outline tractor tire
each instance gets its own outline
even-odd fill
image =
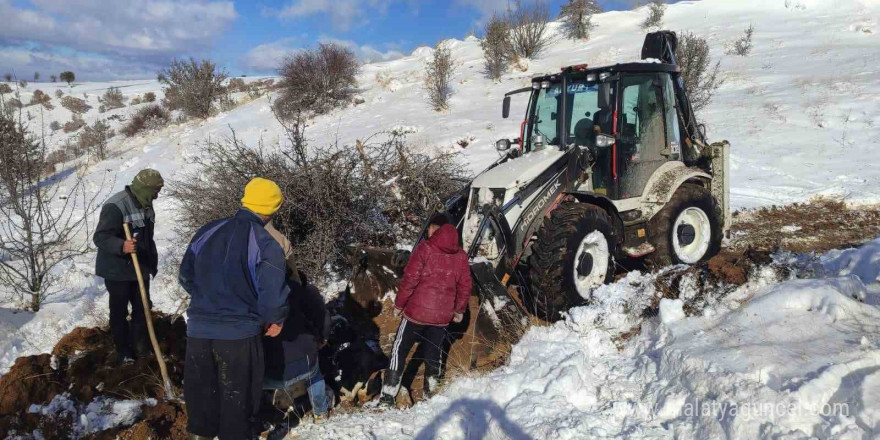
[[[613,235],[612,221],[606,211],[594,205],[584,203],[564,202],[544,220],[538,232],[532,255],[529,260],[530,306],[537,317],[551,322],[562,318],[561,313],[572,307],[587,302],[591,297],[593,289],[610,281],[614,273],[614,259],[615,241]]]
[[[721,245],[723,232],[715,199],[707,189],[695,184],[683,184],[664,207],[649,221],[648,228],[650,240],[656,250],[645,258],[656,269],[675,264],[695,264],[707,260],[719,252]]]

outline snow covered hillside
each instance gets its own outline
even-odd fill
[[[455,380],[441,395],[408,411],[342,416],[327,426],[306,428],[316,438],[483,438],[577,438],[592,437],[669,438],[674,432],[684,438],[868,438],[880,432],[880,284],[880,240],[857,251],[836,252],[823,256],[811,279],[748,285],[701,317],[682,318],[680,303],[664,303],[662,317],[644,322],[642,332],[620,351],[609,335],[636,323],[626,314],[607,329],[593,325],[597,312],[619,312],[609,299],[608,309],[584,308],[573,310],[569,319],[550,327],[532,329],[514,349],[510,364],[485,376]],[[664,28],[691,31],[709,40],[713,59],[720,60],[724,83],[701,116],[711,140],[728,139],[732,145],[732,208],[747,208],[807,200],[816,195],[842,195],[853,203],[880,204],[880,74],[880,0],[705,0],[669,5]],[[559,38],[536,60],[523,60],[525,70],[514,69],[497,82],[484,79],[478,39],[451,40],[452,53],[457,63],[449,112],[434,113],[424,99],[424,65],[432,49],[419,48],[406,58],[364,66],[360,79],[362,103],[316,118],[306,130],[312,144],[349,143],[392,129],[411,131],[409,139],[428,150],[459,151],[475,172],[497,158],[495,139],[517,137],[524,102],[514,99],[511,119],[500,119],[502,94],[529,84],[531,77],[573,64],[601,65],[638,59],[644,33],[639,27],[645,10],[597,14],[592,39],[585,43]],[[181,122],[134,138],[115,137],[109,144],[110,158],[90,165],[86,178],[89,191],[118,192],[143,167],[157,168],[168,180],[175,180],[206,139],[229,135],[231,127],[244,142],[278,145],[284,137],[265,96],[205,120]],[[107,297],[102,280],[94,276],[94,253],[57,268],[66,284],[38,313],[16,312],[10,303],[0,306],[0,373],[7,371],[17,357],[49,351],[62,335],[79,325],[93,325],[107,317]],[[40,114],[36,106],[28,108],[36,118],[30,124],[65,123],[72,115],[55,98],[55,90],[86,100],[94,108],[84,115],[86,122],[134,112],[135,106],[98,114],[97,96],[116,86],[129,98],[152,90],[161,99],[161,88],[155,80],[104,83],[32,84],[20,92],[24,103],[37,88],[52,96],[53,110]],[[161,311],[176,311],[170,294],[178,286],[167,263],[174,237],[174,200],[160,198],[156,203],[160,276],[152,283],[152,300]],[[646,295],[653,276],[634,273],[603,290],[612,299]],[[725,55],[725,48],[751,24],[755,26],[754,49],[748,57]],[[60,147],[67,136],[58,130],[49,141]],[[745,416],[742,408],[759,403],[775,407],[753,409]],[[721,406],[704,413],[702,404]],[[849,412],[844,416],[838,403],[846,403]]]

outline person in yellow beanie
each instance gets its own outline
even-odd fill
[[[260,432],[259,408],[265,366],[262,336],[277,337],[289,312],[288,300],[289,288],[286,282],[284,250],[264,227],[282,205],[283,197],[277,184],[264,178],[254,178],[246,185],[241,208],[234,216],[210,222],[197,231],[187,249],[180,267],[180,285],[192,296],[187,311],[187,343],[184,376],[184,395],[188,416],[188,431],[197,439],[208,439],[219,435],[220,440],[255,438]]]

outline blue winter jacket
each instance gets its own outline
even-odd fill
[[[249,210],[241,209],[232,217],[211,222],[199,229],[186,250],[179,272],[179,283],[192,296],[188,310],[187,335],[196,338],[229,340],[242,339],[260,334],[265,325],[272,323],[281,324],[286,319],[289,308],[287,300],[289,289],[285,282],[285,258],[280,246],[265,229],[261,218]]]

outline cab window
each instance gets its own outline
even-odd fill
[[[618,124],[619,138],[617,156],[618,182],[618,199],[641,196],[646,183],[656,169],[668,160],[667,123],[664,87],[665,83],[658,74],[645,74],[623,76],[620,83],[621,97]]]

